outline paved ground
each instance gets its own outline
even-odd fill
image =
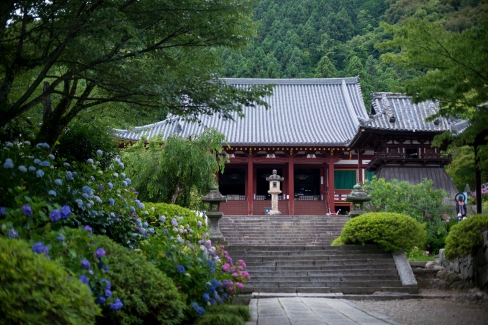
[[[386,317],[363,309],[348,300],[324,298],[300,297],[296,297],[252,299],[249,306],[254,319],[246,325],[358,325],[356,324],[372,325],[399,324]]]

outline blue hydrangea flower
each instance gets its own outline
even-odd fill
[[[209,265],[211,267],[215,267],[215,264],[213,260],[207,260],[207,265]]]
[[[6,214],[6,207],[0,207],[0,216],[5,216]]]
[[[86,269],[89,269],[91,265],[89,261],[85,259],[84,258],[81,262],[81,266]]]
[[[213,274],[215,274],[215,268],[214,267],[210,267],[210,272]]]
[[[98,212],[96,210],[92,210],[92,214],[96,216],[98,215]]]
[[[123,187],[127,187],[128,185],[126,181],[123,181],[122,184]]]
[[[23,214],[27,216],[31,216],[33,213],[33,212],[32,208],[28,205],[24,205],[22,208],[22,210]]]
[[[71,171],[67,171],[66,174],[66,178],[67,180],[71,180],[75,179],[73,177],[73,173]]]
[[[123,307],[123,303],[121,302],[119,298],[116,298],[116,301],[110,305],[110,308],[115,311],[119,310]]]
[[[24,166],[22,165],[17,168],[22,172],[27,172],[27,168]]]
[[[214,279],[212,279],[211,282],[211,286],[213,286],[215,288],[219,286],[220,282],[218,280]]]
[[[94,274],[93,270],[89,269],[91,270],[88,270],[88,272],[90,275],[94,275]]]
[[[44,148],[48,149],[50,148],[49,144],[45,143],[39,143],[35,146],[39,149]]]
[[[13,143],[11,142],[6,142],[5,145],[6,147],[13,148]]]
[[[70,164],[66,162],[65,162],[62,164],[66,167],[70,167]]]
[[[82,193],[82,197],[86,199],[90,198],[88,197],[90,196],[86,193]]]
[[[68,219],[70,217],[71,213],[70,207],[68,205],[64,205],[61,209],[61,219]]]
[[[154,234],[155,232],[154,228],[149,228],[148,231],[149,234]]]
[[[109,198],[109,204],[110,206],[114,206],[115,202],[116,201],[112,198]]]
[[[59,210],[56,209],[52,211],[50,215],[50,218],[52,222],[55,222],[61,219],[61,214]]]
[[[31,171],[36,171],[36,168],[33,166],[29,166],[28,170]]]
[[[54,182],[56,185],[61,186],[62,184],[62,180],[60,179],[56,179]]]
[[[83,186],[82,188],[82,192],[88,195],[92,195],[93,191],[89,186]]]
[[[48,253],[48,248],[44,246],[42,242],[38,242],[34,244],[33,248],[33,252],[38,254],[42,254],[43,252],[47,257]]]
[[[205,313],[205,309],[203,307],[199,306],[196,313],[198,315],[196,316],[201,316]]]
[[[101,296],[97,296],[96,300],[95,298],[95,303],[100,304],[98,305],[102,305],[104,304],[106,300],[105,298]]]
[[[56,159],[54,158],[56,157],[52,154],[49,154],[48,157],[52,160]]]
[[[130,208],[131,212],[135,212],[136,211],[135,208],[136,207],[130,206]]]
[[[42,161],[40,165],[45,167],[49,167],[50,166],[50,162],[48,161]]]
[[[181,273],[182,274],[186,273],[185,272],[185,267],[181,265],[178,265],[177,268],[177,272]]]
[[[210,298],[208,294],[209,293],[203,293],[202,298],[204,302],[208,302],[210,299]]]
[[[108,272],[109,270],[109,266],[105,264],[101,263],[99,263],[99,268],[103,270],[101,271]]]
[[[39,169],[39,170],[36,171],[36,176],[40,178],[42,178],[44,175],[44,171]]]
[[[52,196],[56,196],[57,194],[55,190],[49,190],[48,193],[48,195]]]
[[[124,169],[125,167],[123,163],[119,161],[118,164],[121,169]]]
[[[79,280],[84,284],[88,285],[89,284],[89,280],[87,276],[83,275],[81,276],[80,276]]]
[[[89,158],[88,160],[87,158],[87,162],[91,164],[95,164],[94,163],[93,159]]]
[[[144,222],[143,225],[143,227],[147,228],[149,224],[147,223],[149,222]]]
[[[15,229],[11,229],[8,234],[8,237],[12,239],[17,239],[18,237],[18,233]]]
[[[131,180],[128,178],[126,178],[125,181],[129,184],[131,184]]]
[[[166,218],[167,217],[163,215],[161,217],[160,215],[160,220],[163,224],[165,222]]]
[[[100,248],[97,249],[95,253],[95,256],[98,258],[100,258],[106,255],[106,253],[104,249],[100,247]]]
[[[124,178],[126,178],[126,174],[125,173],[121,173],[121,177]]]
[[[108,182],[107,185],[110,190],[113,189],[113,184],[110,182]]]
[[[80,208],[83,206],[83,201],[80,199],[76,199],[75,201],[78,205],[79,209]]]
[[[111,282],[108,280],[103,278],[103,279],[100,280],[101,283],[105,283],[106,287],[106,289],[111,289]]]
[[[99,156],[103,156],[103,151],[101,150],[97,150],[96,152]]]
[[[197,310],[199,306],[198,303],[194,302],[193,302],[189,305],[196,311]]]
[[[112,296],[112,292],[108,289],[106,289],[105,292],[105,296],[108,298]]]
[[[95,177],[93,175],[89,177],[92,179],[90,180],[95,181]]]
[[[137,221],[136,222],[138,226],[142,226],[142,222],[140,218],[139,218],[135,220]]]
[[[92,204],[91,203],[87,203],[86,205],[89,210],[92,206]]]
[[[102,203],[102,201],[100,197],[98,196],[94,196],[95,201],[98,203]]]
[[[58,237],[57,237],[59,241],[63,242],[64,240],[63,236],[62,235],[58,235]]]
[[[85,225],[84,228],[84,230],[89,231],[87,232],[92,233],[92,229],[89,225]]]
[[[3,164],[4,168],[10,169],[14,167],[14,165],[12,159],[8,158],[7,160],[6,158],[4,165]]]
[[[34,158],[34,162],[33,160],[34,164],[40,165],[38,164],[41,164],[41,160],[37,158],[35,160]]]
[[[171,222],[172,225],[176,227],[177,225],[178,227],[178,223],[174,217]]]

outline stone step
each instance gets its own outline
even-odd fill
[[[378,280],[356,281],[285,281],[279,281],[260,282],[256,282],[251,279],[248,283],[249,286],[270,287],[334,287],[338,288],[349,287],[402,287],[402,284],[400,280]]]
[[[366,269],[361,269],[344,271],[340,270],[307,270],[299,271],[295,270],[287,271],[282,270],[270,271],[256,271],[256,269],[252,269],[253,278],[258,277],[268,277],[272,276],[281,277],[320,277],[337,276],[341,277],[362,276],[369,276],[367,275],[377,276],[379,273],[382,276],[393,276],[398,277],[398,273],[396,268],[386,269]]]
[[[246,264],[250,262],[266,262],[272,257],[273,261],[280,262],[284,261],[285,262],[290,261],[290,258],[293,259],[293,263],[306,263],[309,265],[313,265],[317,262],[330,261],[369,260],[375,260],[375,261],[383,259],[386,260],[391,260],[392,256],[390,255],[371,254],[369,255],[352,254],[348,255],[313,255],[281,256],[239,256],[246,261]]]
[[[410,287],[283,287],[271,287],[249,286],[247,284],[241,292],[246,293],[258,292],[265,293],[332,293],[355,294],[372,294],[379,291],[388,292],[397,292],[414,294],[418,293],[418,288]]]
[[[310,282],[349,282],[351,283],[364,281],[368,282],[375,281],[398,281],[398,274],[388,275],[369,275],[371,274],[361,275],[342,276],[338,275],[318,276],[285,276],[273,274],[270,274],[266,276],[256,276],[253,272],[253,277],[249,283],[266,282]]]

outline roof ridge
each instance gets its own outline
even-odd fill
[[[359,82],[358,77],[348,77],[344,78],[311,78],[289,79],[253,78],[222,78],[220,79],[230,84],[253,84],[251,85],[268,84],[286,85],[288,84],[292,85],[305,84],[342,84],[343,80],[348,84],[353,84]]]

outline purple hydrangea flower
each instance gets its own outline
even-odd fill
[[[162,215],[161,217],[160,215],[160,222],[164,223],[166,219],[166,216]]]
[[[0,207],[0,216],[5,216],[6,210],[6,208],[4,207]]]
[[[106,299],[104,297],[100,296],[98,296],[95,301],[95,303],[100,304],[98,305],[103,305],[105,303]]]
[[[61,219],[68,219],[70,217],[71,213],[70,207],[68,205],[64,205],[61,209]]]
[[[18,239],[18,233],[15,229],[11,229],[8,234],[8,237],[12,239]]]
[[[34,213],[33,212],[32,208],[28,205],[24,205],[22,208],[22,211],[25,216],[30,216]]]
[[[185,272],[185,267],[181,265],[178,265],[177,268],[177,272],[181,273],[182,274],[186,273]]]
[[[103,283],[107,284],[106,285],[106,289],[111,289],[111,282],[108,280],[103,278],[100,282]]]
[[[84,258],[81,262],[81,266],[86,269],[89,269],[91,265],[89,261],[85,259]]]
[[[115,302],[110,305],[110,308],[115,311],[119,310],[123,307],[123,303],[121,302],[119,298],[117,298]]]
[[[50,215],[50,218],[52,222],[55,222],[61,219],[61,214],[59,210],[56,209],[52,211]]]
[[[108,289],[106,290],[105,291],[105,296],[108,298],[112,296],[112,292]]]
[[[38,254],[42,254],[43,252],[47,257],[48,253],[48,248],[44,246],[42,242],[38,242],[34,244],[33,248],[33,252]]]
[[[89,231],[87,232],[92,233],[92,228],[90,226],[86,225],[84,226],[84,230]]]
[[[87,276],[83,275],[81,276],[80,276],[79,280],[83,283],[87,285],[89,284],[89,280]]]
[[[95,256],[98,258],[100,258],[106,255],[106,253],[104,249],[100,247],[100,248],[97,249],[95,253]]]

